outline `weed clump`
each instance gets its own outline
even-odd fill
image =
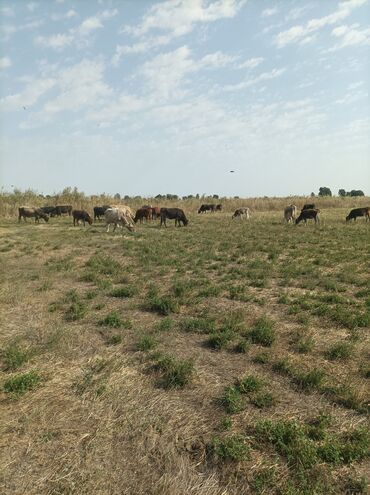
[[[149,334],[144,334],[140,339],[137,345],[138,350],[143,351],[148,351],[154,349],[158,344],[157,340],[151,335]]]
[[[182,388],[190,382],[194,372],[194,365],[192,360],[179,360],[169,355],[159,355],[155,367],[163,373],[162,379],[162,383],[165,388]]]
[[[181,329],[187,332],[192,332],[196,333],[205,334],[215,332],[216,328],[214,320],[209,318],[188,318],[183,320],[180,325]]]
[[[119,287],[110,292],[110,296],[117,298],[128,298],[133,297],[136,293],[137,295],[137,289],[131,286],[122,286],[124,287]]]
[[[149,311],[155,312],[161,315],[168,316],[169,314],[178,312],[179,306],[178,302],[174,298],[169,295],[157,296],[159,295],[153,295],[148,298],[147,306]]]
[[[259,344],[266,347],[270,347],[274,342],[276,338],[274,327],[274,322],[266,317],[261,317],[256,321],[254,325],[250,330],[247,336],[254,344]]]
[[[34,389],[39,385],[42,380],[42,376],[36,371],[29,371],[31,372],[16,375],[6,380],[4,384],[4,391],[7,393],[17,395],[21,395],[26,392]]]
[[[245,404],[239,388],[236,386],[231,386],[226,388],[223,397],[221,398],[221,402],[224,406],[227,412],[232,414],[237,413],[243,410],[245,406]]]
[[[351,356],[353,348],[352,345],[346,342],[339,342],[335,344],[326,352],[326,357],[331,360],[345,360],[349,358]]]
[[[11,344],[4,350],[2,354],[3,366],[3,371],[12,371],[18,368],[28,361],[32,354],[29,349],[24,349],[20,348],[17,344]]]
[[[113,328],[131,328],[132,324],[130,320],[123,320],[120,315],[116,312],[114,311],[106,316],[106,317],[99,321],[99,325],[103,326],[107,326]]]
[[[247,445],[246,440],[243,436],[239,435],[234,435],[222,439],[216,436],[213,440],[213,445],[212,445],[214,454],[220,459],[223,460],[239,461],[248,460],[250,457],[250,447]]]

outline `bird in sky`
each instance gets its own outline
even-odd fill
[[[230,173],[235,173],[235,171],[234,170],[230,170]]]

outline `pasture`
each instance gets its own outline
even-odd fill
[[[369,471],[369,340],[370,314],[369,253],[370,225],[362,219],[346,224],[347,207],[322,208],[321,225],[284,225],[281,211],[252,210],[251,220],[231,220],[231,205],[221,213],[199,215],[184,207],[190,221],[187,227],[176,228],[170,220],[167,228],[158,228],[159,221],[137,225],[135,232],[106,233],[104,222],[73,228],[71,217],[51,218],[48,224],[18,223],[14,217],[0,220],[1,289],[0,296],[1,335],[0,398],[2,410],[0,476],[1,493],[22,495],[67,494],[215,495],[272,494],[276,495],[365,493]]]

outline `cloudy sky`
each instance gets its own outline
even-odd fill
[[[160,193],[194,194],[198,193],[249,196],[306,194],[328,185],[336,194],[339,189],[362,189],[370,195],[370,106],[369,102],[370,0],[170,0],[160,1],[138,0],[0,0],[0,146],[1,186],[8,191],[13,185],[22,189],[31,188],[44,193],[58,191],[67,186],[76,186],[87,193],[155,194]]]

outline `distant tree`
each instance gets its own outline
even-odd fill
[[[311,192],[310,196],[313,197],[315,197],[315,193],[313,192]]]
[[[120,200],[121,198],[121,197],[120,193],[116,193],[114,196],[115,201],[116,200]]]
[[[215,194],[213,194],[212,198],[215,199],[219,199],[219,195]]]
[[[326,187],[321,187],[320,186],[318,195],[321,196],[332,196],[332,192],[331,192],[330,188]]]
[[[155,196],[155,199],[163,199],[164,195],[163,197],[161,194],[159,194]]]
[[[199,193],[196,194],[196,199],[199,199]]]
[[[350,192],[350,196],[364,196],[364,192],[361,190],[351,190]]]
[[[240,199],[239,196],[234,196],[234,199]]]
[[[338,194],[339,196],[344,197],[346,196],[346,191],[343,189],[339,189]]]
[[[129,195],[125,195],[124,198],[124,200],[130,200],[130,196]]]

